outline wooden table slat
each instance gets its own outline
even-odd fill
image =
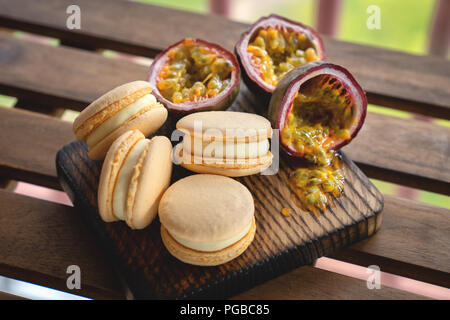
[[[398,274],[407,277],[445,287],[450,288],[450,227],[449,210],[393,196],[385,195],[385,203],[382,226],[375,235],[352,246],[334,254],[334,258],[356,264],[366,266],[375,264],[380,266],[381,271]]]
[[[205,15],[126,1],[108,1],[107,5],[101,0],[54,0],[38,1],[16,0],[0,0],[0,26],[15,28],[59,38],[67,42],[76,42],[78,46],[106,48],[151,57],[173,43],[184,37],[201,38],[218,43],[231,50],[242,33],[248,29],[248,24],[235,22],[218,16]],[[369,102],[443,118],[450,119],[450,61],[430,56],[419,56],[375,47],[344,42],[324,37],[324,41],[328,60],[345,66],[354,74],[368,94]],[[82,28],[78,30],[69,30],[66,26],[66,8],[72,4],[80,5],[82,13]],[[121,23],[117,24],[118,16]]]
[[[20,195],[0,189],[0,202],[3,208],[0,213],[0,252],[2,252],[0,259],[0,274],[15,279],[26,281],[83,296],[98,298],[123,298],[122,289],[112,269],[97,246],[93,237],[73,208],[66,206]],[[69,265],[76,265],[80,267],[81,273],[81,289],[73,291],[67,288],[66,281],[69,276],[66,272]]]
[[[281,300],[299,300],[303,299],[308,300],[344,300],[348,299],[353,300],[405,300],[426,299],[426,298],[404,291],[384,286],[379,289],[369,290],[365,281],[360,280],[309,266],[294,269],[294,270],[277,278],[253,288],[234,297],[233,300],[262,300],[266,299]]]
[[[0,107],[0,147],[2,151],[0,154],[0,177],[5,178],[23,181],[58,189],[62,189],[57,179],[55,163],[56,152],[63,146],[75,140],[71,128],[71,123],[47,116],[31,112],[18,109],[11,109]]]
[[[107,261],[104,260],[102,252],[96,246],[91,235],[73,208],[0,190],[0,201],[5,209],[0,212],[0,274],[6,276],[97,299],[123,298],[120,284]],[[302,267],[241,294],[235,297],[241,299],[422,299],[423,297],[410,293],[386,287],[380,290],[368,290],[364,281],[348,277],[311,267]],[[66,284],[68,275],[65,270],[73,263],[81,267],[81,291],[68,290]]]

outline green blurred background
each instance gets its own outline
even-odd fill
[[[428,45],[435,0],[342,0],[342,5],[336,37],[342,40],[409,52],[415,54],[427,54]],[[311,0],[229,0],[230,6],[230,19],[250,23],[262,16],[274,13],[290,18],[315,27],[317,1]],[[372,179],[375,185],[385,194],[394,194],[410,198],[450,209],[450,197],[425,191],[414,190],[389,183]],[[210,0],[137,0],[142,2],[207,14],[210,10]],[[368,17],[366,10],[369,5],[375,5],[380,8],[381,16],[381,29],[370,30],[366,26],[366,21]],[[373,105],[369,105],[369,111],[381,113],[396,117],[411,118],[415,116],[410,113]],[[0,105],[13,106],[17,99],[0,96]],[[438,119],[424,119],[442,126],[450,126],[450,121]],[[68,112],[64,119],[71,121],[78,114],[74,112]],[[116,53],[106,51],[104,56],[115,57]],[[50,40],[49,45],[57,45],[58,41]],[[23,36],[22,32],[16,32],[16,36]]]

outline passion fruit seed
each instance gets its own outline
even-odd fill
[[[291,177],[298,194],[303,198],[303,203],[306,209],[312,211],[325,209],[331,195],[338,197],[343,189],[344,177],[342,170],[337,167],[338,158],[334,152],[326,151],[331,140],[335,138],[344,139],[350,136],[348,128],[355,120],[351,117],[346,117],[345,110],[352,110],[352,106],[346,104],[347,99],[337,87],[340,83],[329,76],[322,76],[309,83],[305,84],[295,96],[282,133],[281,138],[284,144],[288,144],[295,148],[297,152],[302,153],[309,164],[308,167],[296,169]]]
[[[291,211],[290,209],[285,207],[286,208],[282,208],[281,212],[283,216],[287,217],[291,216]]]
[[[344,174],[341,168],[340,155],[336,151],[351,141],[358,133],[365,119],[367,108],[367,99],[363,89],[348,71],[341,66],[321,61],[314,61],[295,68],[282,77],[272,94],[269,106],[268,114],[274,128],[280,130],[280,144],[282,148],[290,157],[303,159],[304,167],[294,169],[289,180],[293,190],[298,196],[305,209],[315,213],[328,207],[332,196],[337,197],[342,195],[344,184]]]
[[[285,28],[277,28],[267,27],[260,29],[253,41],[248,45],[247,50],[251,58],[252,63],[260,70],[263,81],[272,86],[276,86],[279,80],[289,71],[295,67],[302,65],[308,62],[319,60],[317,53],[311,42],[304,33],[296,31],[290,31]]]
[[[351,102],[347,97],[340,82],[328,75],[324,75],[312,79],[304,84],[296,94],[293,100],[281,137],[283,144],[292,146],[298,153],[303,154],[305,159],[309,162],[309,167],[295,170],[292,179],[298,193],[304,198],[303,202],[307,210],[313,211],[317,209],[324,210],[328,204],[330,195],[339,196],[343,188],[344,178],[342,170],[331,166],[338,161],[334,152],[328,152],[328,147],[334,139],[350,139],[349,127],[353,124],[354,119]]]
[[[306,210],[313,211],[318,210],[325,210],[329,201],[329,197],[332,195],[336,197],[340,196],[342,193],[344,181],[344,175],[340,165],[339,160],[334,152],[330,152],[326,155],[330,160],[329,164],[322,166],[315,165],[296,169],[291,175],[290,180],[296,190],[296,193],[299,195]]]
[[[179,45],[168,51],[169,60],[164,65],[159,72],[157,86],[160,92],[165,98],[174,103],[197,102],[217,95],[229,86],[232,72],[234,69],[232,62],[223,57],[217,50],[202,45],[197,43],[191,39],[186,39]]]
[[[286,123],[282,130],[281,138],[284,145],[292,146],[298,153],[305,154],[308,160],[315,164],[326,165],[329,159],[325,158],[325,151],[334,143],[336,139],[350,139],[350,133],[349,128],[356,122],[353,104],[348,92],[338,80],[329,75],[322,75],[309,80],[302,85],[299,91],[294,97]]]

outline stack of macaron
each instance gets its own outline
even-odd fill
[[[214,266],[230,261],[244,252],[253,240],[256,229],[253,198],[250,192],[244,185],[230,177],[244,176],[261,172],[271,165],[272,159],[268,140],[272,134],[270,122],[261,116],[247,113],[226,111],[209,111],[193,113],[179,120],[176,126],[184,135],[183,141],[177,145],[173,153],[171,141],[165,135],[148,138],[163,125],[169,115],[166,109],[151,93],[153,87],[146,81],[135,81],[118,87],[106,93],[83,110],[73,124],[73,130],[77,139],[86,142],[89,149],[89,157],[94,160],[103,160],[98,190],[98,207],[100,216],[104,222],[124,221],[131,229],[145,229],[158,215],[161,225],[161,236],[164,245],[173,256],[186,263],[203,266]],[[170,185],[173,161],[196,173]]]
[[[241,112],[217,111],[207,111],[190,114],[179,120],[175,127],[184,133],[183,142],[177,145],[176,155],[181,166],[198,173],[208,173],[234,177],[250,175],[262,172],[272,164],[272,156],[268,139],[273,135],[270,123],[266,118],[253,114]]]

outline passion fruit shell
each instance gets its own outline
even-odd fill
[[[319,61],[303,65],[292,70],[283,77],[274,91],[270,101],[268,115],[274,129],[278,129],[280,133],[280,146],[288,154],[295,157],[303,157],[316,151],[325,152],[339,149],[350,142],[357,134],[363,125],[367,110],[367,98],[362,88],[348,70],[338,65]]]
[[[264,80],[262,68],[255,61],[253,54],[249,50],[249,46],[253,43],[258,47],[257,38],[260,34],[261,30],[276,30],[280,31],[280,41],[270,42],[270,34],[265,38],[266,42],[260,44],[259,47],[264,47],[271,60],[269,63],[273,64],[274,69],[277,68],[278,73],[302,64],[302,59],[306,62],[314,60],[325,60],[325,52],[322,40],[317,32],[313,29],[298,22],[293,21],[277,15],[273,14],[266,17],[262,17],[255,23],[251,27],[247,32],[243,33],[235,48],[235,53],[243,71],[242,76],[244,81],[247,86],[262,103],[267,107],[271,96],[276,87],[276,83],[269,83]],[[315,57],[309,58],[311,52],[314,52]],[[269,52],[272,47],[276,47],[275,51]],[[266,66],[262,67],[266,70]],[[299,37],[292,37],[296,35]]]
[[[148,80],[153,87],[152,93],[168,110],[172,114],[178,116],[200,111],[223,110],[229,107],[238,95],[240,84],[240,68],[236,58],[233,54],[217,44],[211,43],[204,40],[186,38],[172,45],[156,56],[149,70]],[[161,74],[170,79],[174,84],[177,95],[175,99],[162,90],[162,82],[168,78],[161,79]],[[189,48],[195,48],[195,54]],[[209,84],[212,80],[216,80],[214,84]],[[217,90],[218,84],[223,86]],[[189,46],[188,50],[182,50]]]

